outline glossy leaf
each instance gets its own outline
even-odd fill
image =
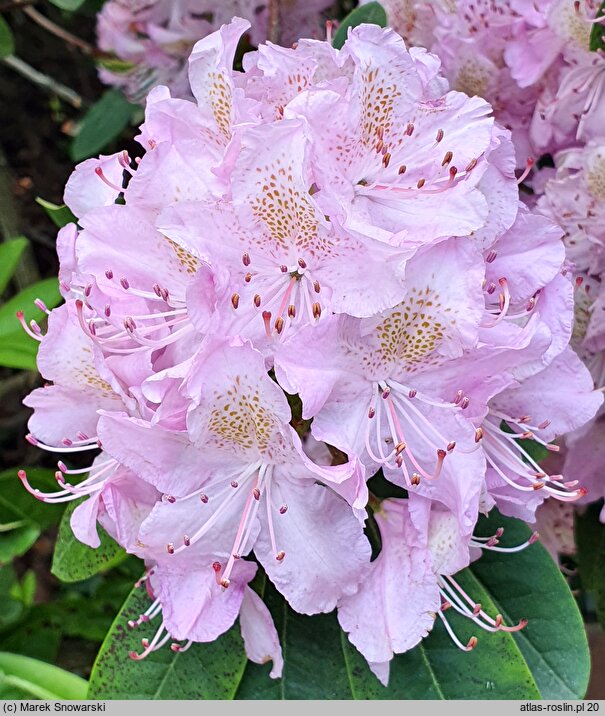
[[[0,294],[4,292],[19,263],[22,254],[28,244],[27,239],[20,237],[0,244]]]
[[[481,559],[473,564],[470,571],[479,584],[489,592],[498,610],[510,624],[521,618],[529,619],[527,627],[513,636],[533,675],[544,699],[579,699],[585,696],[590,670],[590,657],[582,617],[566,581],[545,548],[537,543],[522,551],[511,554],[485,551]],[[521,521],[503,517],[493,510],[489,519],[480,520],[476,530],[476,535],[491,536],[500,525],[506,529],[499,546],[520,544],[530,536],[531,530]]]
[[[232,699],[240,682],[246,663],[242,640],[237,625],[215,642],[206,644],[196,644],[184,653],[174,653],[168,645],[139,662],[129,659],[130,650],[141,652],[141,637],[152,637],[159,624],[157,619],[133,630],[128,629],[127,620],[136,619],[151,603],[145,588],[139,587],[132,591],[111,628],[100,650],[91,674],[88,698],[107,699]]]
[[[15,48],[13,35],[10,27],[4,18],[0,15],[0,59],[14,53]]]
[[[605,630],[605,525],[600,522],[600,514],[603,507],[603,501],[589,505],[583,513],[575,512],[575,534],[580,576],[583,587],[594,594],[597,616],[602,627]]]
[[[355,9],[346,16],[339,26],[332,43],[336,49],[341,49],[346,41],[349,29],[357,26],[361,24],[374,24],[383,27],[387,27],[387,16],[385,11],[381,5],[377,2],[371,2]]]
[[[516,645],[510,635],[502,633],[484,639],[472,653],[462,653],[454,646],[441,624],[437,624],[432,633],[419,647],[394,659],[391,664],[391,675],[388,689],[383,687],[370,670],[362,656],[350,643],[338,624],[335,614],[307,617],[295,613],[278,597],[270,603],[286,657],[283,678],[276,683],[268,678],[269,666],[249,663],[236,698],[247,699],[490,699],[512,698],[527,699],[539,698],[539,692]],[[466,639],[472,635],[462,620],[454,620],[462,635],[466,628]],[[486,606],[491,606],[487,595],[481,593]]]
[[[117,138],[128,124],[135,107],[129,103],[122,93],[116,90],[109,90],[88,110],[83,119],[78,133],[71,144],[70,153],[72,160],[79,161],[97,154],[113,140]]]
[[[43,199],[37,196],[36,201],[40,206],[44,208],[47,214],[59,229],[71,222],[76,222],[77,220],[69,208],[64,204],[58,205]]]
[[[51,572],[64,582],[80,581],[98,573],[110,569],[118,564],[125,558],[126,554],[122,548],[112,539],[99,524],[98,529],[101,544],[98,548],[94,549],[82,543],[75,538],[71,529],[70,522],[71,515],[81,500],[70,502],[63,515],[55,547]]]
[[[605,26],[599,23],[593,23],[591,31],[589,45],[590,51],[605,50]],[[595,18],[605,15],[605,2],[602,2],[595,16]]]
[[[21,655],[4,652],[0,652],[0,695],[4,698],[9,698],[5,694],[13,689],[24,694],[21,698],[52,700],[80,700],[86,698],[87,682],[78,676],[50,664]]]

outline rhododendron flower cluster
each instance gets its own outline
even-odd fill
[[[277,22],[282,43],[289,46],[301,36],[319,36],[321,29],[319,13],[331,4],[329,0],[311,0],[303,3],[298,0],[287,0],[281,3],[279,15],[274,21],[270,16],[267,0],[222,0],[218,2],[211,0],[109,0],[103,6],[97,18],[98,48],[107,55],[101,62],[99,73],[101,80],[107,84],[122,88],[130,99],[143,102],[148,91],[156,85],[166,85],[171,89],[172,97],[191,97],[187,74],[187,60],[195,43],[219,28],[235,15],[245,18],[252,24],[245,38],[255,46],[267,39],[270,22]]]
[[[390,23],[412,44],[424,45],[439,54],[445,75],[455,88],[488,99],[499,122],[512,130],[518,167],[528,161],[528,170],[538,158],[542,167],[531,179],[531,195],[523,194],[524,201],[563,229],[569,270],[577,280],[575,328],[572,345],[588,367],[598,388],[605,386],[604,300],[601,288],[605,234],[605,130],[602,119],[605,113],[605,29],[600,3],[593,0],[544,0],[538,3],[477,1],[420,3],[403,0],[384,1]],[[596,419],[567,438],[566,472],[581,473],[589,493],[583,501],[591,501],[605,495],[601,469],[605,455],[605,422]]]
[[[545,498],[573,502],[585,493],[576,476],[545,473],[525,448],[528,438],[554,450],[553,439],[590,421],[603,401],[587,369],[569,346],[573,320],[574,287],[558,225],[520,202],[511,134],[496,123],[488,102],[448,88],[437,57],[420,48],[409,49],[394,31],[364,24],[354,29],[340,52],[323,41],[303,40],[290,50],[269,43],[244,56],[243,72],[232,71],[235,48],[250,24],[238,18],[195,45],[188,64],[193,102],[173,97],[165,86],[151,91],[138,140],[144,152],[134,160],[123,152],[79,164],[66,187],[65,200],[79,220],[59,231],[60,278],[65,304],[50,314],[46,336],[36,325],[24,327],[41,342],[38,367],[49,384],[32,392],[29,442],[59,455],[56,493],[43,494],[21,473],[24,484],[40,500],[59,502],[84,498],[72,515],[72,531],[85,544],[98,545],[97,523],[146,564],[151,606],[132,626],[146,631],[138,660],[171,640],[173,650],[216,639],[239,617],[248,656],[255,661],[273,660],[273,676],[281,675],[282,653],[268,609],[249,585],[260,565],[294,610],[308,615],[337,609],[340,625],[385,684],[392,656],[414,647],[441,619],[457,645],[468,651],[477,641],[461,642],[446,617],[450,607],[489,632],[523,628],[484,611],[453,577],[484,550],[516,551],[500,530],[487,539],[472,536],[479,515],[496,505],[503,513],[530,520]],[[407,496],[382,500],[372,493],[371,478],[379,471]],[[364,526],[371,512],[381,535],[381,551],[373,562]],[[86,467],[71,467],[77,452],[92,455]]]

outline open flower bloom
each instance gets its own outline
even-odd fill
[[[461,643],[445,616],[448,609],[452,609],[470,620],[487,632],[516,631],[523,628],[527,622],[523,619],[513,626],[506,625],[501,615],[490,616],[455,580],[454,574],[470,564],[472,550],[476,559],[483,549],[515,552],[531,544],[538,537],[533,535],[527,543],[509,548],[497,546],[503,530],[488,538],[465,538],[458,532],[458,520],[451,512],[432,508],[429,501],[416,502],[415,506],[403,499],[387,499],[375,505],[374,516],[379,529],[382,547],[379,555],[370,567],[370,573],[356,594],[341,598],[338,607],[338,619],[350,640],[364,656],[372,670],[386,687],[389,679],[389,663],[393,656],[413,648],[432,628],[437,617],[442,621],[453,642],[462,650],[469,651],[477,644],[475,635],[465,644]]]
[[[453,389],[449,395],[439,381],[440,368],[475,344],[482,315],[482,259],[470,244],[459,239],[451,239],[419,255],[409,264],[410,276],[407,293],[399,305],[370,319],[334,318],[325,324],[320,340],[310,347],[303,331],[276,353],[276,374],[288,392],[299,392],[303,403],[303,417],[313,417],[312,430],[315,437],[361,458],[376,469],[381,465],[388,479],[443,501],[473,527],[483,467],[481,455],[475,450],[475,427],[463,414],[468,402]],[[467,476],[464,482],[455,478],[461,471]]]
[[[369,560],[369,545],[348,503],[329,487],[350,478],[356,466],[318,467],[303,454],[299,439],[289,424],[290,410],[281,388],[266,375],[262,356],[247,344],[233,345],[218,340],[198,356],[185,386],[192,402],[188,416],[188,436],[158,429],[137,419],[107,413],[102,417],[101,435],[105,449],[136,472],[153,481],[158,489],[170,491],[142,526],[140,540],[172,555],[204,553],[213,556],[208,565],[219,563],[219,583],[229,588],[233,568],[252,549],[270,578],[297,611],[308,613],[331,611],[340,595],[355,591]],[[209,531],[220,520],[224,526],[222,531],[231,545],[225,553],[219,553]]]

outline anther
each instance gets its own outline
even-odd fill
[[[410,136],[413,134],[414,128],[414,124],[412,123],[408,123],[405,133],[406,135]]]
[[[237,293],[233,293],[231,299],[231,303],[234,309],[237,309],[239,304],[239,294]]]
[[[245,267],[249,266],[251,262],[249,254],[246,252],[244,252],[242,256],[242,261]]]
[[[463,409],[466,409],[470,403],[470,399],[466,396],[465,396],[460,403],[460,407]]]
[[[164,495],[164,498],[168,503],[173,504],[176,502],[176,498],[174,496],[170,495]]]
[[[538,541],[540,537],[539,533],[537,531],[533,532],[528,541],[529,545],[533,544]]]
[[[376,145],[376,152],[379,153],[381,152],[384,145],[384,143],[382,139],[379,139]]]
[[[168,543],[166,547],[168,553],[170,554],[174,554],[175,549],[173,543]]]
[[[295,318],[296,314],[296,309],[295,305],[291,304],[288,307],[287,311],[287,315],[291,318]]]
[[[276,556],[276,560],[280,562],[285,558],[285,551],[279,551]]]
[[[450,163],[453,157],[453,152],[451,151],[447,151],[444,156],[443,160],[442,161],[442,166],[445,166]]]
[[[401,165],[399,168],[398,173],[399,175],[403,175],[406,171],[407,170],[407,166],[405,165]]]
[[[189,536],[185,535],[183,537],[183,542],[186,547],[190,546],[191,542]]]
[[[453,441],[447,444],[447,451],[450,452],[451,452],[455,449],[456,445],[456,443],[457,442]]]
[[[321,315],[321,306],[318,302],[314,302],[312,305],[312,314],[315,319],[319,319]]]
[[[280,271],[283,273],[287,273],[288,271],[288,267],[285,265],[281,265],[280,267]]]
[[[105,270],[105,275],[108,280],[112,280],[113,278],[113,271],[109,270]]]
[[[391,155],[388,151],[383,157],[382,163],[386,169],[390,163]]]
[[[299,266],[301,269],[305,269],[307,268],[307,264],[305,260],[302,258],[298,258],[297,262]]]
[[[319,281],[315,280],[313,284],[314,290],[316,293],[320,293],[321,288],[320,285]]]
[[[483,437],[484,433],[483,429],[480,427],[475,430],[475,442],[478,443]]]
[[[130,285],[128,279],[124,277],[123,276],[120,280],[120,283],[122,287],[127,291]]]
[[[441,129],[439,129],[436,135],[436,137],[435,141],[439,144],[442,140],[444,135],[444,131]]]
[[[245,274],[244,279],[245,282],[248,283],[250,282],[252,278],[252,274],[248,272],[248,273]]]
[[[411,476],[410,481],[412,485],[416,486],[420,484],[420,476],[418,473],[414,472]]]
[[[231,487],[234,488],[238,488],[239,485],[237,481],[233,480],[230,483]]]
[[[477,644],[478,640],[475,636],[472,636],[469,640],[468,645],[467,643],[466,650],[468,651],[472,651],[470,650],[474,649]]]
[[[411,399],[413,399],[417,394],[417,390],[413,389],[410,389],[408,393],[408,397]]]
[[[256,294],[253,299],[253,302],[256,307],[259,308],[261,304],[261,296],[258,294]]]
[[[282,504],[279,509],[279,513],[282,515],[286,513],[288,509],[288,507],[286,504]]]
[[[449,169],[450,182],[451,180],[452,182],[455,178],[458,170],[457,171],[457,167],[453,166]]]
[[[259,489],[255,487],[252,492],[255,500],[260,500],[261,494],[260,490]]]
[[[221,578],[219,583],[222,588],[226,589],[228,588],[230,584],[230,580],[225,578]]]
[[[280,316],[276,319],[275,324],[275,329],[278,334],[282,334],[281,333],[283,329],[284,322],[283,318]]]
[[[110,317],[111,313],[111,308],[109,304],[106,304],[104,309],[104,313],[106,317]]]
[[[391,388],[388,386],[383,390],[382,394],[382,398],[386,400],[389,396],[391,392]]]
[[[370,407],[368,411],[368,419],[369,417],[371,419],[375,417],[376,412],[374,408],[372,407]]]
[[[420,189],[424,186],[425,182],[425,179],[422,178],[418,180],[417,184],[417,188]]]
[[[209,499],[207,495],[203,493],[201,494],[200,495],[200,501],[205,504],[207,504]]]
[[[476,166],[478,162],[477,158],[473,158],[466,167],[464,171],[468,172],[472,171]]]

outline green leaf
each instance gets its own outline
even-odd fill
[[[276,682],[268,678],[269,667],[249,663],[237,694],[238,699],[498,699],[508,698],[529,699],[539,698],[539,692],[521,655],[511,636],[504,633],[486,635],[473,652],[463,653],[454,646],[441,623],[437,623],[430,636],[418,648],[394,658],[391,664],[389,688],[384,688],[371,672],[364,659],[340,629],[335,614],[310,617],[296,614],[279,598],[272,598],[270,589],[269,602],[279,633],[286,660],[282,679]],[[455,623],[459,633],[468,628],[462,618]],[[488,597],[483,604],[487,607],[492,606]]]
[[[46,212],[58,228],[61,228],[71,222],[76,222],[77,220],[73,213],[71,211],[65,204],[61,205],[57,205],[41,198],[42,197],[36,197],[36,202],[45,209]]]
[[[83,119],[78,133],[72,142],[70,149],[71,158],[75,161],[80,161],[96,154],[102,150],[108,143],[117,138],[128,124],[133,112],[137,108],[128,102],[122,93],[116,90],[109,90],[88,110]]]
[[[342,48],[347,38],[349,28],[353,28],[361,24],[374,24],[383,27],[387,27],[387,16],[385,11],[381,5],[377,2],[371,2],[356,8],[346,16],[340,25],[335,35],[332,43],[334,48],[338,49]]]
[[[71,529],[70,520],[72,513],[83,500],[77,500],[69,504],[64,513],[60,525],[51,570],[54,575],[64,582],[73,582],[85,579],[102,571],[107,571],[121,562],[126,556],[124,551],[105,531],[102,527],[98,525],[98,531],[101,542],[100,546],[94,549],[82,543],[75,538]]]
[[[8,563],[15,557],[24,554],[35,542],[42,530],[58,520],[62,511],[62,505],[47,505],[38,501],[24,489],[17,475],[17,468],[0,472],[0,524],[6,528],[0,531],[0,563]],[[56,489],[53,470],[32,469],[27,471],[31,481],[42,489]],[[14,525],[14,529],[7,529],[10,525]]]
[[[155,621],[132,630],[127,627],[128,620],[137,618],[151,604],[145,588],[134,588],[112,626],[99,652],[90,677],[88,699],[233,699],[247,662],[237,625],[213,643],[194,645],[185,653],[175,653],[167,645],[138,663],[129,658],[129,651],[141,651],[141,637],[152,637],[159,624]]]
[[[82,700],[86,698],[87,682],[78,676],[52,665],[24,656],[0,651],[0,681],[3,691],[9,686],[28,694],[28,698],[55,700]]]
[[[590,657],[582,617],[570,589],[558,568],[544,547],[538,543],[520,552],[512,554],[486,551],[471,567],[472,575],[491,596],[498,610],[509,624],[521,618],[529,619],[527,627],[513,636],[529,667],[544,699],[582,699],[586,692],[590,670]],[[500,525],[506,529],[499,546],[520,544],[530,536],[531,530],[522,522],[501,516],[494,509],[488,519],[481,519],[475,532],[479,536],[491,536]]]
[[[32,523],[27,523],[7,533],[0,534],[0,564],[5,564],[11,562],[14,558],[25,554],[35,542],[40,534],[40,529]]]
[[[579,571],[583,587],[594,594],[596,607],[597,617],[603,629],[605,629],[605,526],[600,521],[600,514],[603,507],[603,501],[588,506],[582,514],[575,512],[575,534]]]
[[[0,294],[4,292],[11,278],[19,263],[22,254],[29,242],[23,236],[0,244]]]
[[[35,359],[37,352],[38,342],[26,335],[20,326],[16,314],[18,310],[22,311],[27,322],[34,318],[40,324],[47,316],[35,306],[34,300],[39,297],[50,310],[62,301],[59,291],[57,278],[49,278],[31,285],[12,298],[0,308],[0,364],[9,367],[29,369],[35,370]]]
[[[137,65],[132,62],[123,60],[115,56],[108,56],[99,58],[97,61],[98,65],[115,74],[126,74],[132,71]]]
[[[72,12],[78,9],[84,2],[84,0],[50,0],[51,3],[56,6],[63,10],[70,11]]]
[[[605,42],[604,38],[605,32],[605,26],[599,23],[593,23],[590,36],[589,47],[590,51],[605,50]],[[597,18],[605,15],[605,2],[602,2],[595,16]]]
[[[14,40],[11,28],[1,15],[0,18],[0,58],[13,54],[15,50]]]
[[[23,611],[23,605],[20,599],[14,595],[14,591],[20,587],[12,565],[7,565],[0,568],[0,598],[2,605],[2,609],[0,613],[0,629],[4,628],[13,624],[18,620]]]

